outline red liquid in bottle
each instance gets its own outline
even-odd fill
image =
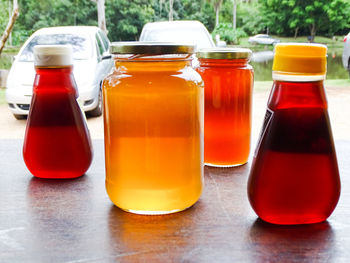
[[[253,162],[248,184],[248,194],[251,205],[259,217],[267,222],[279,224],[301,224],[322,222],[328,218],[336,206],[340,193],[340,182],[337,162],[327,110],[327,106],[322,81],[312,82],[282,82],[276,81],[268,107],[272,113],[267,115],[260,144],[257,149],[256,156]]]
[[[37,74],[35,78],[32,102],[26,130],[25,140],[23,148],[23,157],[28,168],[34,176],[44,178],[73,178],[78,177],[84,174],[90,166],[92,159],[91,143],[89,133],[81,111],[76,100],[77,94],[74,80],[72,74],[72,68],[69,66],[60,68],[36,68]]]

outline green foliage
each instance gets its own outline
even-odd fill
[[[181,14],[180,19],[187,20],[197,20],[203,23],[209,31],[213,30],[215,26],[215,14],[213,9],[211,5],[206,1],[181,0],[182,5],[182,9],[180,10],[179,10]]]
[[[235,31],[231,23],[220,23],[214,30],[212,33],[212,36],[215,40],[215,36],[218,34],[220,37],[220,39],[225,41],[229,44],[239,44],[240,38],[248,36],[247,35],[241,28],[237,28]]]
[[[35,31],[43,27],[56,26],[81,25],[97,25],[97,17],[96,4],[89,0],[35,0],[19,0],[20,14],[15,24],[13,31],[13,40],[15,45],[23,44],[23,41]]]
[[[314,37],[317,32],[331,36],[340,31],[348,27],[350,20],[348,15],[350,10],[350,6],[348,0],[279,0],[261,0],[263,18],[263,24],[267,26],[272,33],[283,35],[292,35],[297,30],[310,35]]]
[[[109,32],[109,37],[111,41],[130,40],[137,40],[144,24],[152,20],[154,16],[154,10],[148,0],[138,0],[134,1],[124,0],[110,0],[106,2],[106,20],[107,28]]]
[[[0,0],[0,36],[6,27],[8,20],[9,15],[8,12],[8,1],[4,0]]]
[[[218,31],[222,38],[231,43],[237,43],[239,38],[247,34],[252,35],[268,31],[281,36],[293,36],[295,32],[306,35],[311,35],[316,33],[329,36],[346,33],[350,24],[350,0],[279,0],[237,1],[237,31],[233,32],[231,24],[233,23],[233,0],[216,1],[210,0],[173,0],[173,14],[174,20],[200,20],[211,33],[215,26],[215,3],[221,3],[220,14],[220,25],[215,29],[214,36]],[[97,12],[96,3],[92,0],[19,0],[20,13],[12,33],[13,44],[21,45],[28,36],[41,27],[68,25],[97,25]],[[155,21],[168,20],[169,6],[169,0],[105,0],[106,10],[106,21],[109,37],[112,41],[127,40],[137,40],[142,28],[145,23]],[[0,0],[0,33],[4,30],[7,24],[9,15],[8,10],[9,0]]]
[[[97,21],[96,4],[89,0],[59,0],[61,1],[53,0],[19,0],[20,11],[20,15],[17,22],[26,30],[35,31],[40,28],[44,27],[53,26],[78,25],[97,25]]]
[[[250,35],[254,35],[264,31],[265,27],[263,23],[263,18],[261,14],[261,5],[257,2],[253,1],[252,3],[241,3],[237,0],[237,10],[236,19],[237,19],[236,23],[237,27],[242,29],[245,32]],[[233,0],[231,1],[224,1],[221,11],[220,18],[221,23],[233,23]]]
[[[208,1],[200,0],[195,1],[191,0],[174,0],[173,10],[174,16],[174,20],[197,20],[201,22],[206,26],[209,31],[213,30],[215,26],[215,14],[213,8]],[[168,17],[169,7],[168,0],[158,1],[160,0],[152,0],[152,7],[154,10],[154,16],[152,21],[167,21]]]

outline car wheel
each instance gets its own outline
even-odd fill
[[[15,114],[13,114],[14,118],[18,120],[22,120],[27,119],[27,115]]]
[[[102,90],[100,89],[98,97],[98,102],[96,108],[88,112],[88,115],[92,117],[98,117],[102,115]]]

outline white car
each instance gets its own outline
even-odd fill
[[[275,39],[270,36],[266,34],[259,34],[251,37],[249,37],[248,42],[251,44],[258,44],[273,45],[280,42],[280,40],[279,39]]]
[[[197,49],[216,47],[211,36],[205,27],[201,22],[197,21],[167,21],[165,22],[154,22],[145,24],[142,30],[139,41],[156,42],[175,42],[188,43],[197,45]]]
[[[104,32],[97,27],[89,26],[68,26],[66,27],[60,27],[42,28],[29,37],[20,50],[13,63],[7,79],[6,92],[6,100],[11,111],[16,119],[20,119],[25,118],[28,114],[31,101],[33,84],[35,75],[33,49],[34,45],[67,44],[73,45],[73,73],[77,84],[79,96],[79,101],[82,105],[82,109],[91,116],[100,116],[102,113],[102,100],[101,85],[104,78],[110,71],[114,65],[111,56],[108,52],[110,42]]]
[[[342,60],[344,68],[350,73],[350,33],[344,37],[344,47],[342,56]]]

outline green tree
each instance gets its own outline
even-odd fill
[[[212,5],[214,9],[216,18],[215,22],[215,26],[218,26],[219,24],[219,20],[220,10],[222,5],[224,1],[225,0],[208,0]]]
[[[250,35],[259,33],[263,31],[266,26],[263,21],[263,17],[261,11],[261,5],[256,1],[250,3],[242,2],[237,2],[237,28],[245,32]],[[222,7],[222,11],[220,13],[220,19],[221,23],[232,23],[233,17],[232,11],[233,9],[233,1],[225,1]]]
[[[1,34],[5,28],[7,24],[9,18],[8,7],[8,0],[0,0],[0,36]]]
[[[132,1],[126,0],[106,0],[106,18],[107,28],[109,32],[109,37],[112,41],[129,40],[137,40],[144,24],[148,22],[153,20],[154,14],[154,10],[149,0],[136,0]]]
[[[349,22],[348,15],[350,10],[348,0],[266,0],[262,0],[261,2],[263,7],[264,19],[264,24],[271,29],[274,33],[287,35],[291,35],[293,31],[295,36],[300,28],[301,29],[308,33],[311,37],[312,42],[317,32],[321,32],[331,35],[349,26]]]
[[[16,23],[13,31],[17,44],[21,44],[25,39],[35,31],[43,27],[55,26],[78,25],[97,25],[97,17],[96,4],[89,0],[46,0],[19,0],[20,14]]]

